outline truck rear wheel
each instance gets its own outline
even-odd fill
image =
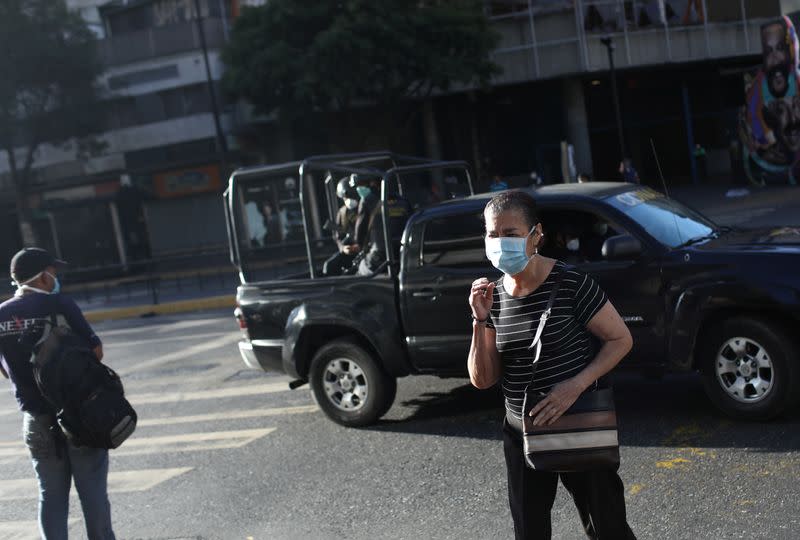
[[[796,382],[798,377],[798,356],[792,339],[779,328],[759,319],[744,317],[737,317],[722,322],[705,335],[699,349],[705,390],[712,402],[723,412],[735,418],[750,420],[767,420],[775,417],[793,403],[797,396]]]
[[[371,355],[360,346],[349,340],[337,340],[322,347],[315,355],[310,366],[309,381],[315,399],[322,410],[330,419],[341,425],[355,427],[370,425],[387,412],[393,403],[396,393],[396,379],[386,374]]]

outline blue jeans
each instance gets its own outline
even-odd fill
[[[108,451],[103,449],[76,447],[65,442],[58,442],[50,430],[50,422],[48,416],[34,416],[25,412],[23,424],[24,440],[30,452],[39,487],[39,527],[42,538],[46,540],[66,540],[68,536],[69,493],[73,477],[81,501],[88,538],[92,540],[115,540],[111,524],[110,506],[107,494],[107,480],[109,464]]]

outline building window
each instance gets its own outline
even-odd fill
[[[114,129],[120,129],[128,127],[158,122],[176,118],[211,112],[212,108],[207,85],[202,83],[194,85],[171,89],[153,93],[121,98],[112,101],[109,108],[111,117],[109,124]]]
[[[583,14],[585,30],[589,32],[621,32],[626,26],[629,30],[644,29],[667,26],[685,26],[703,24],[706,19],[703,0],[632,0],[621,2],[617,0],[598,0],[583,3]]]

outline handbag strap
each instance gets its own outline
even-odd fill
[[[530,349],[535,347],[535,355],[532,365],[531,384],[537,371],[537,366],[540,356],[542,347],[541,338],[545,325],[551,314],[552,308],[554,303],[562,281],[566,272],[565,269],[559,269],[559,273],[551,291],[546,308],[541,314],[538,327],[533,341],[528,348]]]

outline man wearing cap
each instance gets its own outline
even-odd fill
[[[33,345],[37,342],[51,314],[62,315],[75,334],[84,338],[100,361],[103,356],[102,344],[73,300],[61,294],[57,268],[65,264],[43,249],[27,248],[18,252],[11,260],[10,272],[17,289],[15,296],[0,305],[0,373],[11,381],[19,408],[23,414],[23,431],[25,443],[29,450],[39,487],[39,526],[42,537],[46,539],[67,539],[69,492],[73,478],[81,501],[88,537],[92,539],[114,539],[107,493],[108,450],[102,449],[75,447],[64,439],[55,423],[52,410],[36,386],[30,361]]]

